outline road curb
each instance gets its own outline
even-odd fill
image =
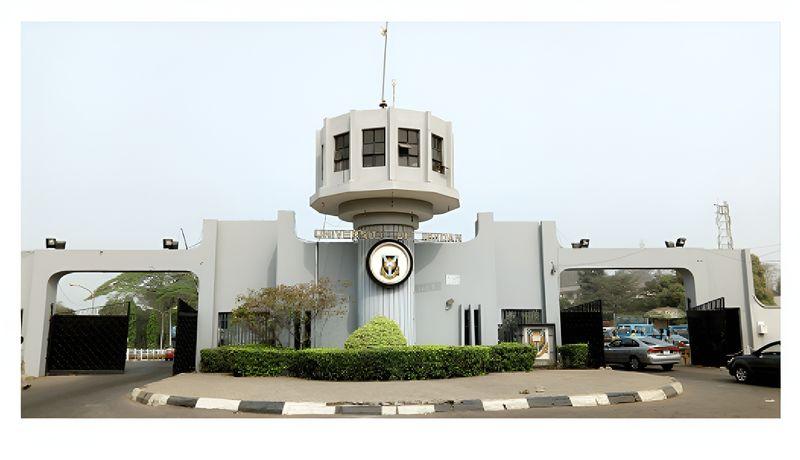
[[[130,397],[133,401],[150,406],[170,405],[198,409],[218,409],[238,412],[289,415],[367,415],[372,416],[395,415],[418,415],[441,412],[474,411],[498,411],[561,406],[582,407],[591,407],[633,403],[659,401],[676,397],[684,392],[681,382],[674,382],[656,389],[575,395],[541,396],[531,396],[523,398],[501,399],[477,399],[456,401],[406,404],[397,402],[387,402],[368,404],[331,403],[323,402],[263,401],[238,400],[204,397],[189,397],[152,393],[136,388],[131,391]]]

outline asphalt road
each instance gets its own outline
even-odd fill
[[[21,407],[21,417],[26,418],[134,418],[169,417],[193,418],[224,417],[232,415],[221,411],[188,410],[178,407],[167,407],[153,408],[131,401],[127,396],[133,388],[168,377],[172,375],[172,363],[161,361],[127,362],[125,374],[64,376],[51,376],[33,379],[30,389],[22,390]]]
[[[497,412],[483,412],[455,414],[432,414],[433,417],[474,417],[485,418],[490,417],[513,418],[776,418],[780,417],[780,388],[775,385],[744,385],[735,382],[725,369],[676,366],[671,372],[647,368],[642,372],[652,372],[673,377],[683,384],[684,393],[678,397],[662,401],[654,402],[592,407],[558,407]],[[631,372],[624,370],[616,370],[612,372]]]
[[[763,418],[780,417],[780,388],[760,385],[743,385],[735,383],[725,370],[710,368],[676,367],[672,372],[665,372],[656,369],[644,371],[673,376],[684,385],[684,394],[665,401],[584,408],[560,407],[494,412],[466,412],[430,414],[421,417],[430,418],[476,417],[481,418],[693,418],[746,417]],[[199,418],[232,417],[236,418],[269,417],[265,415],[238,413],[216,410],[190,409],[170,406],[150,407],[129,400],[127,396],[131,389],[171,375],[171,362],[130,362],[124,374],[83,376],[54,376],[35,379],[30,389],[22,391],[22,417],[78,418],[82,417],[99,418],[108,417],[117,418],[164,417]],[[622,369],[612,372],[629,372]]]

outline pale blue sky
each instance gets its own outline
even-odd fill
[[[773,23],[391,23],[387,79],[398,79],[398,107],[430,111],[454,123],[456,188],[460,191],[462,208],[422,225],[424,230],[462,233],[472,238],[476,212],[493,211],[497,220],[556,220],[563,245],[586,236],[594,247],[663,247],[663,241],[685,235],[690,246],[716,247],[713,202],[725,199],[731,204],[735,246],[754,248],[767,259],[779,259],[779,26]],[[162,237],[178,237],[183,226],[190,244],[201,240],[201,219],[274,219],[278,209],[296,210],[299,236],[309,238],[324,219],[307,205],[314,186],[314,133],[324,117],[376,106],[379,98],[382,43],[378,23],[30,23],[23,25],[22,249],[41,248],[48,235],[68,240],[68,248],[160,248]],[[328,219],[329,227],[348,225]]]

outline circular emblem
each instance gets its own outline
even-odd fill
[[[378,242],[370,249],[366,259],[367,271],[373,280],[382,285],[389,287],[399,285],[405,281],[413,270],[413,259],[409,250],[401,241],[387,239]]]

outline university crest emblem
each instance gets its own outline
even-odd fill
[[[392,280],[398,276],[400,272],[398,264],[398,257],[395,255],[383,255],[382,260],[381,275],[388,280]]]
[[[413,256],[407,247],[401,242],[397,240],[385,239],[376,243],[371,247],[366,256],[366,268],[369,275],[376,283],[385,287],[390,287],[402,284],[411,274],[413,270]]]

